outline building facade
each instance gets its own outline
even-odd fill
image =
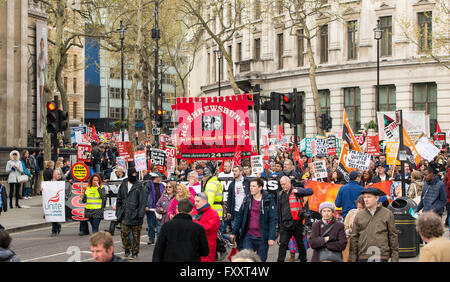
[[[334,123],[331,131],[339,132],[342,127],[344,108],[347,113],[354,131],[364,128],[365,124],[372,120],[376,122],[376,112],[400,109],[407,111],[425,111],[430,117],[430,132],[435,132],[437,120],[443,132],[450,130],[450,80],[448,44],[441,46],[439,40],[448,40],[448,4],[444,1],[410,0],[399,1],[387,0],[346,0],[339,8],[339,16],[334,19],[323,14],[308,18],[307,26],[318,26],[312,31],[316,34],[311,40],[311,48],[317,68],[315,74],[322,111],[330,114]],[[310,79],[310,67],[305,29],[292,27],[289,13],[283,9],[282,1],[272,1],[274,6],[269,15],[264,15],[258,0],[252,0],[246,26],[237,32],[225,45],[233,60],[233,68],[236,81],[248,81],[253,86],[259,83],[262,96],[270,96],[270,92],[291,92],[295,87],[303,96],[303,123],[299,128],[299,136],[312,137],[317,134],[314,102]],[[221,73],[221,95],[233,95],[226,67],[222,60],[220,65],[215,51],[218,46],[207,36],[205,45],[201,50],[189,79],[189,92],[191,96],[214,96],[218,94],[218,77]],[[379,41],[380,89],[377,95],[377,41],[374,37],[374,30],[378,20],[383,36]],[[325,9],[333,10],[333,1],[322,1]],[[407,32],[406,25],[421,32],[416,35]],[[434,59],[425,51],[435,47]],[[447,5],[445,10],[441,5]]]

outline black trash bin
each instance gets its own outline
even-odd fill
[[[416,229],[415,223],[415,219],[410,213],[411,207],[414,212],[417,206],[417,204],[411,199],[404,197],[394,200],[388,207],[392,212],[394,214],[395,224],[398,231],[399,253],[400,258],[416,257],[419,253],[419,235]]]

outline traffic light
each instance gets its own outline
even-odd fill
[[[61,132],[65,131],[67,129],[68,125],[68,111],[58,110],[57,114],[58,122],[58,131]]]
[[[302,124],[303,122],[303,97],[295,91],[294,94],[294,113],[293,124]]]
[[[157,114],[156,123],[157,127],[162,127],[163,119],[163,115],[165,114],[165,110],[159,109],[157,110]]]
[[[57,122],[58,112],[57,107],[55,102],[51,101],[53,102],[47,102],[46,106],[47,112],[46,116],[47,126],[47,131],[50,133],[57,133],[58,131],[58,120]]]
[[[327,114],[321,114],[320,119],[320,128],[324,130],[328,129],[326,128],[327,126]]]
[[[291,93],[282,93],[280,99],[281,97],[281,105],[280,114],[281,120],[287,123],[292,124],[294,120],[294,107],[293,94]]]
[[[280,98],[282,94],[280,93],[275,92],[271,92],[270,96],[270,100],[264,102],[261,107],[262,110],[280,110],[281,103],[280,102]]]
[[[332,128],[332,120],[331,116],[328,116],[326,130],[328,130]]]

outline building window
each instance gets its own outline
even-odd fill
[[[395,111],[396,109],[396,89],[395,85],[380,85],[380,87],[377,99],[377,111]]]
[[[117,119],[121,119],[121,108],[112,107],[109,109],[110,113],[110,118]]]
[[[64,76],[63,81],[65,91],[67,91],[68,83],[68,79],[69,78],[65,77]]]
[[[73,114],[72,112],[73,119],[76,119],[77,117],[77,109],[78,111],[77,107],[77,103],[75,100],[73,103],[73,108],[72,106]]]
[[[304,42],[303,29],[297,31],[297,65],[299,66],[303,66],[304,64],[304,55],[303,57],[304,51]]]
[[[135,109],[135,120],[143,120],[143,118],[142,109]]]
[[[261,18],[261,0],[254,0],[254,12],[255,18],[253,19],[257,20]]]
[[[418,13],[419,34],[419,47],[421,52],[431,50],[432,46],[432,12],[430,11],[428,12],[424,12]]]
[[[425,114],[430,115],[430,134],[436,132],[437,114],[437,87],[436,83],[432,82],[430,83],[421,83],[413,84],[413,110],[420,111],[425,111]]]
[[[238,44],[237,42],[237,47],[236,52],[237,52],[236,54],[237,60],[239,63],[242,59],[242,44],[240,41]]]
[[[121,99],[121,88],[117,88],[111,87],[110,90],[110,98],[115,99]]]
[[[357,36],[358,29],[357,22],[356,20],[354,21],[349,21],[347,24],[347,30],[348,50],[348,59],[350,60],[357,59],[357,47],[358,43]]]
[[[208,51],[207,56],[207,82],[208,84],[211,83],[211,73],[210,75],[211,69],[211,55]]]
[[[344,88],[344,107],[346,111],[349,121],[350,126],[351,126],[353,131],[355,131],[355,132],[359,130],[361,125],[360,118],[360,88],[358,87],[352,87],[350,88]]]
[[[73,93],[76,94],[77,92],[77,79],[75,76],[73,79]]]
[[[73,69],[76,70],[77,68],[77,57],[76,53],[73,57]]]
[[[392,54],[392,16],[387,16],[385,17],[380,17],[380,27],[382,31],[381,46],[381,56],[391,56]]]
[[[261,56],[261,42],[260,38],[256,38],[258,39],[254,39],[254,59],[256,60],[260,60]]]
[[[277,42],[278,60],[278,69],[283,69],[283,54],[284,48],[283,37],[283,33],[281,33],[277,35]]]
[[[330,91],[327,89],[323,90],[319,90],[319,101],[321,109],[321,114],[330,114]]]
[[[328,25],[324,25],[320,27],[320,62],[322,63],[324,63],[328,62]]]

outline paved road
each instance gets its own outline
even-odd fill
[[[51,227],[44,227],[36,229],[11,233],[13,240],[11,247],[24,262],[87,262],[92,261],[88,240],[89,236],[78,236],[79,222],[71,222],[63,225],[62,230],[60,235],[56,237],[50,237]],[[132,261],[145,262],[151,262],[154,246],[146,244],[148,240],[145,222],[141,234],[141,243],[139,257]],[[122,247],[120,236],[120,231],[118,228],[114,236],[115,254],[121,256],[124,254]],[[278,244],[269,249],[268,262],[276,262],[278,251]],[[101,221],[100,230],[108,229],[109,221]],[[409,262],[417,261],[418,257],[412,258],[400,259],[400,261]],[[312,250],[308,249],[308,260],[310,260],[312,255]],[[285,259],[288,260],[288,253]]]

